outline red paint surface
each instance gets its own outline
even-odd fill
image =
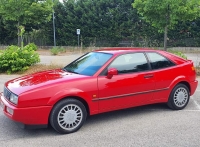
[[[19,96],[19,100],[17,106],[9,102],[1,93],[0,98],[1,102],[5,105],[4,110],[5,115],[11,119],[22,123],[32,125],[43,124],[47,124],[50,113],[54,105],[59,101],[65,98],[73,97],[77,99],[81,99],[87,103],[90,115],[92,115],[104,112],[131,107],[155,103],[167,102],[171,91],[175,85],[181,82],[186,82],[189,86],[191,96],[195,91],[198,83],[196,80],[196,75],[195,70],[192,70],[193,65],[192,61],[182,59],[167,52],[147,49],[116,48],[114,49],[100,50],[94,52],[101,52],[113,54],[113,57],[92,76],[79,75],[63,71],[59,69],[47,71],[29,75],[8,81],[4,84],[8,89]],[[156,52],[164,56],[174,62],[177,66],[156,70],[150,70],[145,72],[129,73],[130,74],[116,75],[116,71],[111,71],[114,75],[110,77],[106,76],[101,76],[100,73],[111,63],[113,59],[122,54],[128,53],[132,53],[135,52]],[[6,107],[10,107],[14,110],[14,114],[12,116],[6,112]]]

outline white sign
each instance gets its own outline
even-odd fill
[[[80,29],[77,29],[77,35],[80,35]]]

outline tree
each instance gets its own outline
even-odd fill
[[[20,43],[20,38],[19,33],[20,35],[20,30],[19,26],[29,24],[41,24],[42,22],[46,22],[50,21],[52,13],[52,10],[53,4],[52,0],[0,0],[0,14],[2,17],[4,21],[12,21],[18,31],[18,46]]]
[[[60,3],[55,6],[56,26],[56,37],[60,39],[57,41],[58,45],[77,45],[77,40],[76,29],[81,29],[81,35],[82,41],[85,46],[93,45],[100,46],[118,46],[121,40],[130,40],[134,37],[138,37],[138,35],[142,31],[137,29],[139,18],[136,12],[131,5],[132,0],[76,0],[67,0],[62,4]],[[46,23],[46,32],[51,33],[52,26],[48,26]]]
[[[174,25],[181,21],[185,21],[189,20],[190,21],[200,17],[200,1],[198,0],[134,0],[134,3],[132,3],[132,6],[137,9],[138,13],[141,15],[144,20],[152,24],[152,26],[156,27],[159,31],[164,32],[164,49],[167,50],[167,33],[168,29],[170,29],[174,27]]]

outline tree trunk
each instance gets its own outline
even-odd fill
[[[165,26],[164,39],[164,50],[167,51],[167,34],[168,28],[169,27]]]
[[[20,46],[20,33],[19,24],[20,26],[19,22],[19,20],[17,26],[18,32],[17,36],[18,34],[18,46]]]

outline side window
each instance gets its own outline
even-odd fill
[[[169,67],[176,65],[175,64],[166,58],[157,53],[147,53],[148,57],[150,61],[150,66],[151,64],[152,69],[159,69]]]
[[[128,73],[144,71],[149,70],[149,68],[148,63],[144,54],[142,53],[132,53],[134,54],[129,54],[121,55],[115,59],[114,60],[109,66],[108,69],[111,68],[115,68],[117,69],[119,74],[123,74]]]

